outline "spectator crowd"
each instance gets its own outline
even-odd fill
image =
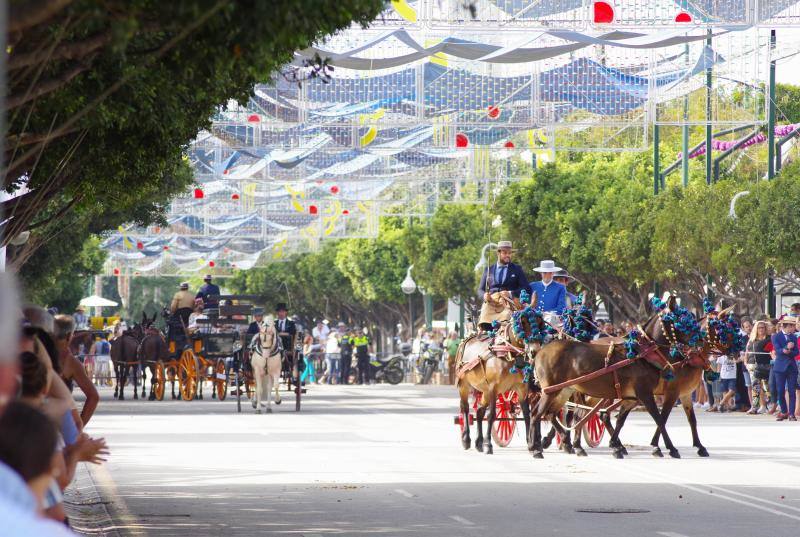
[[[99,400],[98,392],[82,364],[70,351],[70,342],[76,323],[71,315],[53,315],[41,307],[29,305],[20,310],[13,289],[6,276],[0,272],[0,517],[3,536],[15,537],[71,535],[68,518],[64,508],[63,492],[74,479],[77,465],[82,462],[101,464],[109,454],[105,439],[91,437],[86,431]],[[78,405],[72,394],[75,386],[86,395],[82,405]]]

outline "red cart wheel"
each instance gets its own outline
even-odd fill
[[[508,391],[498,396],[496,402],[496,414],[491,433],[494,441],[499,447],[507,447],[513,437],[516,427],[516,418],[519,407],[518,402],[518,397],[516,391]]]
[[[599,446],[603,438],[605,431],[605,425],[597,412],[583,425],[583,435],[586,440],[587,445],[593,448],[595,448]]]

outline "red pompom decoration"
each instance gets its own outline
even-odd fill
[[[114,268],[113,271],[113,275],[118,276],[120,273],[120,269],[118,268]]]
[[[143,242],[139,241],[136,244],[137,249],[141,250],[144,249],[144,245]]]
[[[680,23],[689,23],[693,21],[691,14],[690,14],[686,12],[680,12],[675,18],[675,22]]]
[[[240,199],[240,195],[238,193],[234,193],[231,195],[231,199],[234,200],[238,200]]]
[[[504,145],[505,148],[514,148],[515,146],[516,145],[512,142],[514,141],[506,141]]]
[[[487,116],[492,119],[494,119],[498,118],[500,114],[500,110],[499,107],[495,106],[489,106],[488,110],[487,111]]]
[[[349,210],[345,209],[343,209],[341,214],[345,216],[350,215]]]
[[[314,215],[318,214],[318,207],[315,205],[311,205],[308,209],[310,214]]]
[[[260,122],[260,116],[256,114],[253,114],[249,115],[247,120],[252,123],[259,122]]]
[[[468,137],[464,134],[462,133],[458,133],[455,138],[456,142],[456,147],[459,148],[465,148],[469,145],[469,141]]]
[[[213,261],[209,261],[209,264],[208,262],[209,267],[213,267],[215,266],[215,262]]]
[[[163,250],[165,251],[169,250],[169,246],[165,245],[164,247],[163,245]]]
[[[600,1],[596,1],[593,6],[594,22],[600,24],[612,23],[614,19],[614,11],[612,6],[608,2]]]
[[[203,199],[204,197],[204,192],[203,190],[199,188],[195,188],[194,191],[194,198],[197,199]]]
[[[337,185],[332,185],[330,188],[330,192],[333,194],[338,194],[340,189],[339,188]]]

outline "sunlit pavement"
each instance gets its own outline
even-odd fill
[[[586,459],[549,449],[544,460],[534,460],[526,450],[521,425],[509,448],[495,448],[494,456],[462,449],[453,417],[458,405],[454,387],[378,386],[310,386],[299,414],[288,398],[270,414],[255,415],[249,404],[237,415],[235,401],[114,401],[107,390],[88,432],[107,439],[113,454],[107,464],[91,473],[120,534],[157,535],[485,535],[660,536],[665,537],[800,536],[800,424],[774,421],[773,417],[699,413],[701,438],[712,456],[701,460],[692,447],[688,426],[681,408],[674,411],[668,427],[683,459],[654,459],[646,447],[654,428],[647,415],[634,412],[621,436],[631,454],[624,460],[614,460],[606,447],[591,449]]]

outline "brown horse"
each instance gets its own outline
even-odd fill
[[[469,421],[469,395],[474,389],[482,394],[481,401],[477,411],[477,436],[474,447],[480,452],[484,452],[483,420],[488,407],[489,413],[487,425],[486,454],[493,454],[491,430],[496,418],[496,400],[498,395],[510,390],[516,391],[522,410],[527,432],[530,419],[530,408],[528,398],[528,389],[524,375],[521,371],[511,372],[515,360],[508,360],[509,356],[523,355],[530,356],[539,344],[530,345],[514,332],[511,321],[505,321],[499,325],[496,336],[492,338],[475,337],[464,341],[458,351],[456,361],[459,366],[457,386],[460,396],[460,407],[463,418],[464,427],[462,442],[463,449],[469,449],[471,444]],[[532,327],[525,315],[520,315],[524,338],[544,330],[544,322],[541,315],[535,314],[538,326]],[[537,299],[535,293],[531,300],[532,305],[525,309],[534,312]]]
[[[662,378],[654,391],[655,395],[663,396],[661,415],[665,425],[675,404],[679,399],[686,415],[691,431],[693,442],[693,447],[697,448],[697,452],[700,457],[708,457],[709,453],[700,441],[697,429],[697,421],[691,396],[703,380],[704,371],[709,368],[709,355],[728,354],[734,341],[724,341],[714,326],[709,326],[709,320],[716,318],[724,319],[729,317],[732,313],[734,305],[719,312],[710,312],[708,317],[701,319],[701,327],[708,330],[701,348],[690,351],[685,359],[677,363],[674,368],[675,378],[669,382]],[[606,425],[610,432],[621,428],[628,414],[636,404],[624,404],[620,411],[615,428],[610,426],[610,417],[606,417],[607,421]],[[656,430],[651,441],[652,454],[657,457],[663,457],[659,444],[660,436],[660,431]]]
[[[575,392],[588,396],[606,399],[625,399],[642,402],[658,427],[671,456],[679,458],[679,453],[672,443],[666,431],[663,419],[655,401],[654,393],[661,379],[661,373],[654,363],[660,367],[671,368],[671,361],[666,351],[670,344],[661,314],[656,312],[645,324],[639,340],[640,348],[639,354],[625,366],[604,374],[587,378],[576,384],[557,386],[601,370],[606,366],[626,361],[624,345],[601,345],[562,340],[553,342],[545,346],[537,353],[535,361],[536,378],[542,389],[542,394],[533,417],[529,437],[529,446],[535,458],[543,458],[540,419],[553,416],[560,410]],[[613,451],[614,458],[623,458],[623,452],[617,444],[620,426],[612,433]],[[671,336],[678,343],[687,344],[686,337],[673,331]],[[674,311],[677,305],[673,296],[667,302],[668,312]],[[546,390],[553,385],[553,390]],[[565,440],[569,442],[569,434]]]
[[[112,340],[110,352],[111,359],[114,369],[116,381],[115,386],[114,397],[124,401],[124,388],[129,374],[133,370],[134,380],[136,376],[135,368],[139,367],[138,358],[138,348],[139,342],[133,334],[129,331],[125,331],[122,335]],[[138,399],[136,387],[134,385],[134,399]]]

